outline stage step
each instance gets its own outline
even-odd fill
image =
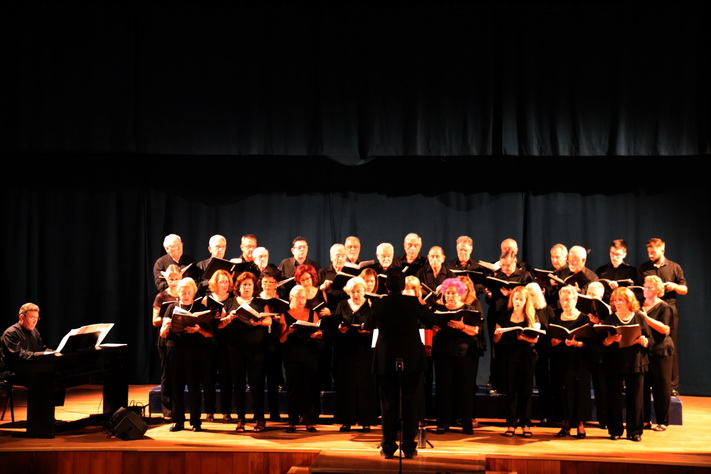
[[[363,451],[327,449],[321,452],[308,470],[309,473],[329,474],[364,473],[393,473],[399,466],[398,451],[394,458],[386,460],[378,456],[363,455]],[[417,457],[413,460],[403,459],[403,472],[427,472],[438,473],[445,472],[468,473],[484,473],[486,469],[486,456],[469,453],[463,455],[456,453],[444,453],[434,456],[428,454],[426,464],[418,462]]]
[[[476,396],[476,418],[495,419],[503,419],[505,411],[505,396],[497,393],[491,394],[482,386]],[[333,416],[335,409],[335,391],[321,391],[321,414],[327,416]],[[683,425],[682,402],[678,397],[672,396],[670,419],[670,425]],[[150,390],[149,395],[149,412],[154,416],[161,415],[160,390],[160,385]],[[537,394],[534,390],[533,401],[533,420],[540,420],[539,400]],[[286,415],[286,391],[279,391],[279,410],[282,415]],[[591,392],[592,417],[590,421],[597,421],[594,399],[594,392]],[[216,400],[217,406],[216,414],[222,413],[220,406],[219,388],[218,387]],[[247,412],[251,413],[251,398],[248,392],[247,397]],[[268,401],[265,394],[266,413],[268,417],[270,412]],[[185,392],[185,406],[188,407],[187,388]],[[652,408],[652,418],[655,423],[654,411]]]

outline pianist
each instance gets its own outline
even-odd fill
[[[19,361],[23,359],[28,360],[36,356],[52,352],[44,343],[39,332],[36,327],[39,320],[39,308],[36,304],[30,303],[26,303],[19,309],[19,321],[5,330],[0,340],[0,378],[4,378],[8,376],[12,376]]]

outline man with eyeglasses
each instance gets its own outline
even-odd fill
[[[20,360],[24,359],[29,360],[36,356],[53,352],[47,348],[43,341],[39,332],[36,327],[39,320],[39,308],[36,304],[30,303],[23,304],[19,311],[19,321],[5,330],[0,340],[0,377],[11,376]]]
[[[616,239],[611,242],[609,255],[611,262],[596,269],[596,273],[605,285],[605,294],[603,300],[608,301],[612,291],[620,286],[625,286],[640,285],[640,279],[638,270],[624,261],[627,255],[627,243],[622,239]]]

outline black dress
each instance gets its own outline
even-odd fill
[[[561,341],[557,346],[552,347],[551,358],[551,366],[555,382],[554,389],[556,393],[555,399],[562,409],[561,420],[569,422],[569,426],[576,426],[581,422],[587,421],[590,417],[590,397],[591,383],[588,352],[589,341],[583,341],[583,347],[570,346],[566,345],[565,341]],[[551,323],[564,327],[570,331],[589,323],[587,315],[580,313],[575,320],[561,320],[562,313],[556,313]]]
[[[158,333],[156,346],[160,362],[161,407],[163,416],[168,419],[172,417],[172,403],[173,381],[167,363],[167,339],[163,338],[162,339]],[[178,298],[170,295],[166,289],[157,294],[153,304],[153,308],[159,308],[159,318],[163,318],[166,310],[170,304],[178,300]]]
[[[605,348],[604,361],[604,366],[607,379],[608,425],[608,433],[612,436],[622,436],[625,427],[623,423],[623,398],[626,405],[626,425],[627,437],[641,436],[643,432],[644,405],[643,394],[644,374],[648,371],[649,359],[648,354],[654,342],[649,328],[643,315],[637,312],[625,324],[614,313],[603,323],[615,326],[640,324],[642,331],[642,335],[646,336],[649,342],[649,347],[645,348],[639,344],[634,344],[628,347],[620,348],[618,343],[613,343]]]
[[[654,401],[653,405],[657,423],[665,426],[669,425],[672,385],[672,373],[674,345],[671,335],[664,334],[650,328],[654,342],[649,358],[649,371],[645,374],[644,393],[644,418],[645,422],[651,422],[652,395]],[[672,308],[662,300],[646,312],[649,317],[670,327],[672,319]]]
[[[446,430],[460,418],[465,431],[471,426],[475,413],[474,405],[479,359],[485,346],[485,338],[481,330],[479,334],[474,336],[468,335],[460,330],[445,325],[439,329],[433,339],[433,346],[432,351],[434,362],[436,389],[437,417],[437,428]],[[460,309],[477,311],[482,315],[482,309],[478,301],[476,306],[464,304]],[[434,306],[433,310],[436,315],[438,311],[449,311],[445,306]]]
[[[287,408],[290,425],[297,425],[301,416],[305,425],[315,425],[317,409],[316,404],[319,398],[318,369],[319,356],[323,345],[323,340],[310,337],[311,333],[310,329],[298,329],[289,334],[283,344],[284,367],[285,371],[287,396]],[[291,326],[297,320],[287,311],[283,316],[287,327]],[[316,320],[314,311],[309,311],[308,323]]]
[[[238,421],[245,421],[246,415],[246,385],[249,383],[254,421],[265,421],[265,366],[266,352],[268,348],[270,327],[264,326],[254,326],[236,317],[226,328],[228,330],[227,343],[230,363],[235,409]],[[236,298],[230,300],[230,304],[225,306],[225,310],[228,314],[239,307],[241,303]],[[263,301],[256,298],[250,301],[250,305],[259,312],[264,312]]]
[[[337,329],[334,334],[334,368],[336,395],[336,411],[335,416],[336,422],[346,425],[354,425],[369,426],[377,423],[377,394],[375,376],[372,370],[373,349],[372,344],[372,334],[373,324],[371,307],[368,300],[354,312],[348,300],[340,302],[333,317],[336,327],[342,325],[349,329],[344,333]]]
[[[201,427],[202,390],[209,385],[210,373],[213,360],[213,342],[212,337],[206,337],[198,333],[191,334],[186,332],[180,333],[169,332],[167,339],[167,359],[168,369],[173,379],[172,404],[172,419],[174,423],[181,423],[185,422],[184,388],[187,384],[188,391],[190,423],[193,427]],[[192,312],[204,310],[202,304],[195,302],[190,305],[182,305],[178,301],[170,304],[166,310],[165,317],[172,317],[173,309],[179,306],[183,309]],[[202,328],[210,331],[212,327],[206,327]]]
[[[535,364],[537,356],[534,344],[517,338],[517,331],[510,331],[502,334],[497,344],[497,357],[501,358],[502,373],[506,396],[506,422],[508,427],[531,426],[532,396]],[[520,326],[526,323],[512,323],[511,318],[511,312],[502,314],[497,324],[502,328]]]

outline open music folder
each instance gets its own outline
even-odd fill
[[[108,333],[114,325],[114,323],[96,323],[71,330],[65,335],[56,349],[56,353],[64,353],[75,352],[79,350],[100,346]]]

